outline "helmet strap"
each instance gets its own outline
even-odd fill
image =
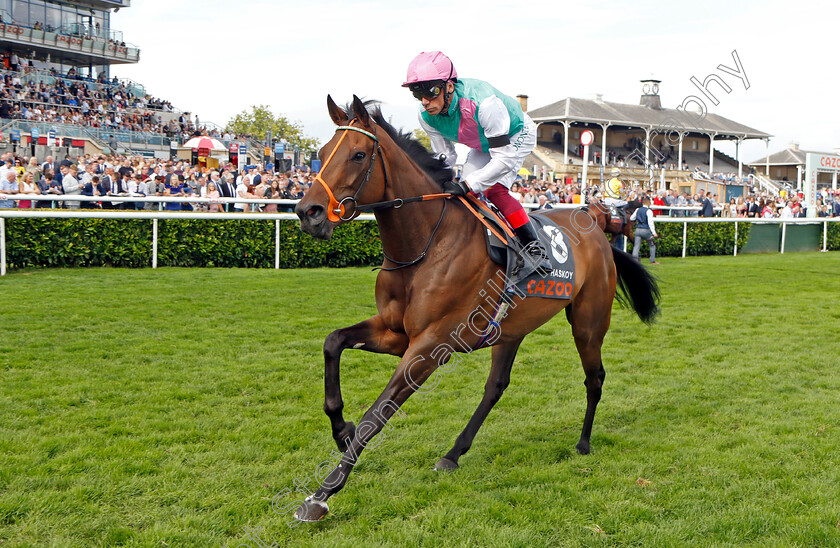
[[[448,91],[448,85],[452,80],[448,80],[444,85],[444,104],[442,110],[440,114],[446,116],[449,114],[449,110],[453,93]],[[453,89],[454,87],[454,81],[453,83]]]

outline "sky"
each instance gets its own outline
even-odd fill
[[[409,61],[421,51],[441,50],[452,59],[460,76],[482,79],[508,95],[527,94],[529,111],[569,97],[590,98],[602,93],[604,101],[638,104],[642,80],[652,75],[659,80],[662,106],[675,109],[691,95],[700,96],[712,112],[774,136],[770,142],[770,153],[786,148],[793,140],[806,150],[831,151],[840,146],[840,75],[836,35],[840,4],[817,1],[706,1],[559,2],[555,0],[411,2],[391,1],[263,0],[134,0],[131,6],[112,14],[111,27],[124,32],[124,40],[141,48],[139,64],[112,66],[112,75],[142,83],[150,94],[169,101],[176,107],[223,126],[236,114],[255,105],[268,105],[272,111],[302,125],[304,134],[326,143],[335,131],[325,106],[328,93],[341,105],[354,96],[381,101],[383,112],[397,128],[416,129],[418,103],[402,86]],[[689,80],[704,80],[713,73],[721,77],[732,91],[709,85],[719,105],[712,105]],[[744,162],[764,157],[764,141],[746,141],[742,150]],[[718,68],[720,64],[735,69],[735,51],[746,78],[739,79]],[[726,143],[716,147],[734,157],[734,146]]]

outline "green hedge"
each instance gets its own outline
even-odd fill
[[[828,223],[828,228],[827,249],[830,251],[836,251],[840,250],[840,223],[836,222]],[[822,244],[823,233],[821,230],[821,242]]]
[[[730,255],[734,253],[735,230],[734,223],[689,223],[686,232],[686,256],[715,255]],[[657,256],[682,256],[683,243],[683,223],[670,223],[659,222],[656,226],[659,237],[656,242],[656,250]],[[742,250],[749,237],[751,223],[738,223],[738,247]],[[641,256],[647,256],[649,252],[647,242],[642,242]],[[628,253],[632,248],[632,241],[628,243]]]
[[[40,266],[63,267],[90,266],[149,267],[152,260],[152,220],[98,219],[38,219],[14,218],[6,220],[7,244],[7,264],[13,268]],[[268,220],[160,220],[158,226],[158,266],[231,267],[273,268],[275,258],[275,223]],[[330,241],[316,240],[300,231],[298,221],[280,221],[280,267],[286,268],[330,266],[335,267],[382,264],[382,253],[378,230],[375,222],[353,222],[338,227]]]
[[[13,218],[6,220],[7,242],[7,265],[12,268],[40,266],[61,267],[92,266],[149,267],[152,259],[152,220],[102,219],[35,219]],[[270,268],[274,266],[275,224],[268,220],[159,220],[158,261],[159,266],[236,267]],[[352,222],[338,227],[332,239],[324,242],[303,234],[297,221],[280,221],[280,268],[381,265],[382,253],[376,222]],[[733,254],[734,223],[689,223],[687,231],[687,256]],[[657,256],[682,256],[682,223],[658,223]],[[840,223],[828,223],[828,250],[840,250]],[[739,223],[738,245],[741,250],[749,239],[750,223]],[[643,242],[641,254],[647,256],[647,244]]]

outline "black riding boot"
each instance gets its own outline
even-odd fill
[[[536,232],[530,221],[515,230],[520,243],[523,247],[524,254],[523,258],[529,265],[534,267],[540,275],[544,276],[552,271],[552,267],[545,249],[539,240]]]

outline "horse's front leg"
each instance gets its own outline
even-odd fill
[[[340,451],[346,451],[355,433],[355,425],[351,422],[345,422],[343,415],[343,402],[340,384],[340,358],[344,349],[351,348],[400,356],[404,354],[408,346],[408,338],[405,334],[395,332],[387,328],[381,317],[378,315],[352,326],[336,330],[326,337],[324,345],[325,371],[325,397],[324,410],[331,422],[332,435]]]
[[[381,394],[374,403],[365,413],[357,428],[356,432],[340,462],[320,483],[318,490],[307,498],[295,513],[295,518],[302,521],[318,521],[328,513],[327,499],[341,490],[345,484],[361,453],[368,444],[383,428],[387,424],[392,428],[388,421],[396,412],[405,417],[405,413],[400,407],[413,392],[417,390],[438,366],[438,361],[432,358],[434,344],[412,344],[411,348],[407,349],[397,369]]]

